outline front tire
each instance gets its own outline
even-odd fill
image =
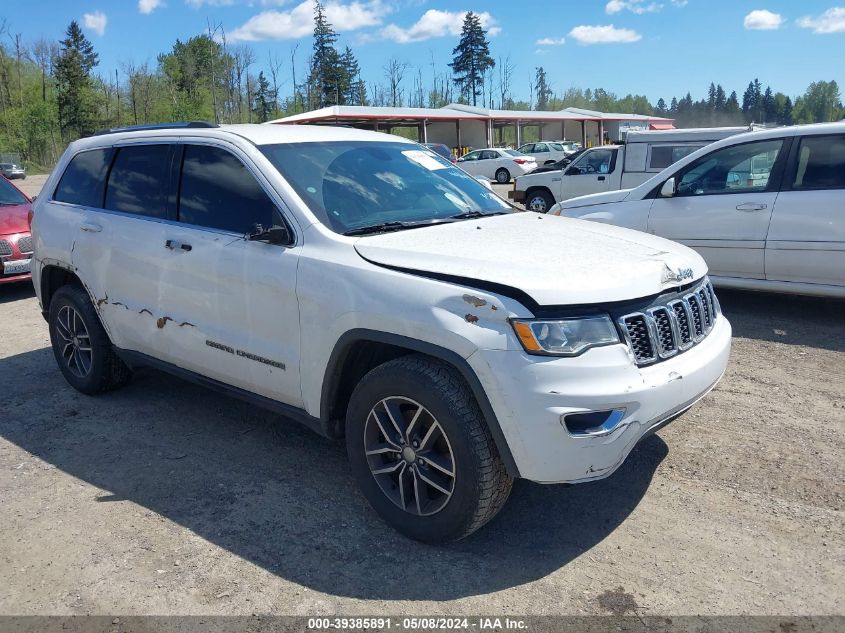
[[[530,193],[526,198],[526,202],[525,206],[527,210],[542,213],[547,213],[555,203],[554,199],[548,191],[539,190]]]
[[[444,543],[466,537],[495,516],[507,500],[512,483],[499,455],[477,402],[461,377],[451,366],[426,356],[412,355],[390,361],[370,371],[355,388],[347,410],[346,443],[352,472],[369,503],[387,523],[410,538],[428,543]]]
[[[511,180],[511,175],[509,171],[505,168],[501,168],[496,171],[495,175],[495,179],[498,184],[508,184]]]
[[[50,302],[48,321],[50,338],[55,358],[60,370],[69,384],[80,392],[91,395],[118,388],[126,384],[131,377],[131,371],[116,354],[87,293],[77,286],[67,285],[59,289]]]

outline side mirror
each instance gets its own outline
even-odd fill
[[[458,159],[457,157],[457,162],[465,162],[465,158],[463,157],[459,157]]]
[[[660,193],[661,197],[668,198],[674,197],[676,193],[676,185],[675,178],[671,177],[665,182],[661,188]]]
[[[570,167],[565,171],[565,175],[579,175],[581,170],[577,167]]]
[[[285,226],[276,225],[265,230],[259,226],[256,231],[248,235],[248,241],[259,241],[266,242],[270,244],[281,245],[286,245],[290,244],[291,240],[290,234]]]
[[[31,202],[35,202],[36,198],[37,200],[37,195],[33,195],[31,198]]]

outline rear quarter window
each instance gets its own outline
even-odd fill
[[[106,175],[113,155],[113,148],[104,148],[84,151],[77,154],[72,158],[60,180],[53,197],[56,201],[96,208],[102,208],[103,202]]]

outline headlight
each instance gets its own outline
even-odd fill
[[[520,341],[528,353],[567,356],[575,356],[592,347],[607,345],[619,342],[618,334],[609,316],[601,315],[599,316],[578,317],[556,320],[512,320],[512,325]]]

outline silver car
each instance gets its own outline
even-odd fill
[[[14,163],[0,163],[0,173],[10,180],[18,178],[25,179],[26,177],[25,168]]]

